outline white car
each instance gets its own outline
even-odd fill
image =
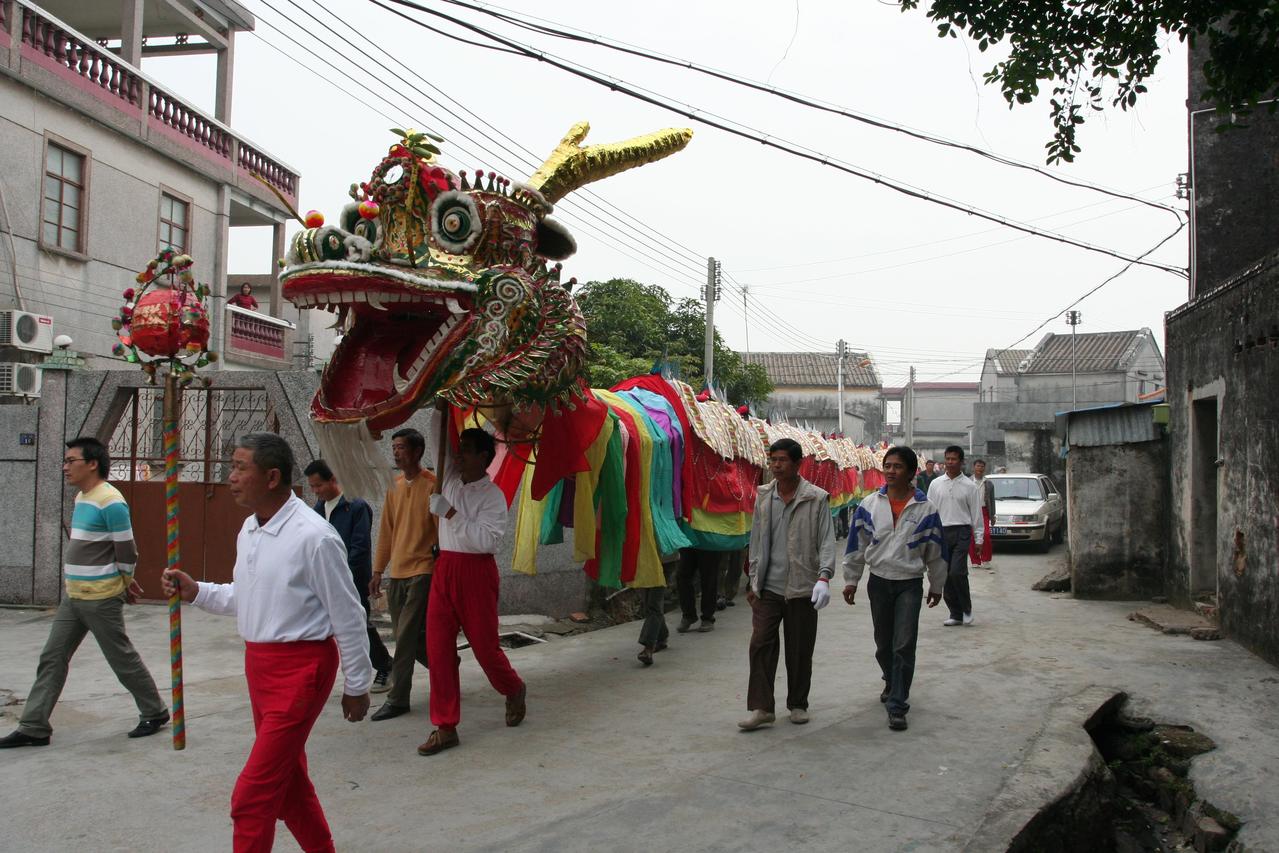
[[[994,488],[995,516],[991,521],[991,535],[994,542],[1037,542],[1041,551],[1048,551],[1052,543],[1063,542],[1066,521],[1063,497],[1051,479],[1043,474],[999,474],[986,477]]]

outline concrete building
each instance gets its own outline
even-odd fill
[[[1279,371],[1279,116],[1262,107],[1241,126],[1218,133],[1218,120],[1203,97],[1206,47],[1193,45],[1190,56],[1189,126],[1190,130],[1191,251],[1188,302],[1166,315],[1169,385],[1172,524],[1166,589],[1170,599],[1186,607],[1197,599],[1217,608],[1222,631],[1272,662],[1279,663],[1279,443],[1279,396],[1275,392]]]
[[[279,298],[275,260],[284,254],[285,225],[297,200],[299,177],[295,170],[230,128],[235,34],[254,28],[254,18],[235,0],[128,0],[87,4],[81,0],[0,0],[0,212],[4,213],[0,274],[0,301],[52,319],[54,331],[72,336],[76,349],[105,367],[115,340],[110,324],[138,270],[167,245],[192,255],[196,279],[210,285],[211,345],[230,367],[289,368],[293,360],[293,326],[305,337],[307,322]],[[198,110],[141,70],[146,57],[214,53],[216,57],[216,107],[211,115]],[[264,225],[274,230],[273,251],[255,270],[258,312],[230,312],[224,307],[228,280],[239,281],[227,268],[229,243],[235,228]]]
[[[1033,350],[988,350],[981,380],[980,396],[971,413],[973,452],[984,456],[995,465],[1008,465],[1010,469],[1031,464],[1021,449],[1043,445],[1055,435],[1054,418],[1059,412],[1125,402],[1135,403],[1166,385],[1164,360],[1152,331],[1144,329],[1075,335],[1048,333]],[[1019,434],[1011,437],[1005,434],[1011,424]],[[1039,430],[1047,433],[1042,440],[1033,434]],[[1010,439],[1017,448],[1009,448]]]
[[[827,433],[838,430],[838,391],[837,356],[832,353],[812,352],[752,352],[740,354],[745,363],[763,366],[775,388],[759,415],[774,421],[784,421]],[[867,353],[847,353],[844,369],[844,434],[855,441],[870,442],[880,439],[883,427],[883,413],[880,397],[881,381]]]
[[[891,443],[907,443],[906,421],[913,418],[913,440],[909,443],[923,459],[942,460],[944,448],[955,444],[967,450],[971,449],[971,438],[973,406],[979,398],[980,383],[960,382],[915,382],[906,386],[884,388],[885,413],[901,413],[895,423],[888,423],[885,439]]]

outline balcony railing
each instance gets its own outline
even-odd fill
[[[228,304],[226,308],[228,322],[227,357],[233,361],[238,356],[269,359],[286,363],[290,356],[290,337],[295,325],[287,321]]]
[[[295,206],[299,175],[286,165],[274,159],[217,120],[186,104],[133,66],[25,0],[19,0],[13,5],[0,0],[0,30],[20,35],[22,57],[65,80],[72,88],[89,94],[96,100],[138,119],[144,136],[154,127],[160,134],[179,137],[179,142],[212,157],[245,190],[252,193],[264,192],[264,200],[276,201],[255,180],[256,175],[280,191]],[[16,12],[12,20],[7,16],[10,9]]]

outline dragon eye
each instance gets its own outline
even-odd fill
[[[469,195],[459,191],[448,191],[439,194],[435,199],[432,210],[433,235],[438,245],[446,251],[453,254],[463,254],[471,249],[476,241],[481,230],[481,220],[479,211],[474,201]]]
[[[404,175],[404,167],[398,163],[389,167],[383,176],[383,182],[388,185],[394,185],[400,182]]]

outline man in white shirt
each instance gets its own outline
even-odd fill
[[[955,444],[944,450],[945,474],[929,484],[928,501],[934,505],[940,517],[943,529],[942,555],[948,567],[944,596],[950,616],[942,623],[946,626],[973,625],[972,605],[968,574],[968,555],[970,544],[974,541],[980,548],[984,541],[984,527],[980,492],[974,483],[962,473],[964,450]]]
[[[363,610],[350,579],[345,547],[334,528],[291,492],[295,458],[286,441],[271,433],[252,433],[241,438],[233,456],[229,490],[238,504],[251,510],[238,536],[231,584],[198,583],[181,570],[164,572],[163,590],[212,613],[234,615],[245,644],[245,671],[257,737],[232,794],[233,846],[236,853],[271,850],[277,819],[284,820],[303,851],[334,851],[331,833],[308,774],[304,745],[332,689],[340,657],[346,680],[341,703],[345,719],[354,723],[364,718],[369,706],[369,687],[373,677]]]
[[[494,555],[506,526],[509,508],[501,490],[485,472],[496,456],[494,437],[482,429],[472,428],[460,432],[457,460],[449,459],[441,493],[430,497],[431,512],[439,517],[439,554],[435,564],[427,618],[427,657],[434,663],[430,668],[430,716],[436,728],[418,750],[420,755],[432,755],[460,744],[456,729],[460,719],[460,685],[456,638],[459,628],[464,632],[473,653],[494,689],[506,697],[506,726],[518,726],[525,716],[526,687],[498,643],[498,571]]]

